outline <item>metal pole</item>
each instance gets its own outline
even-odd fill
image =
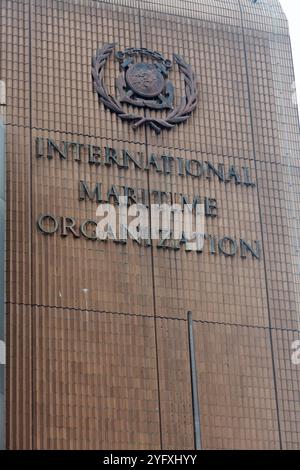
[[[5,189],[5,127],[3,111],[2,107],[5,105],[3,91],[3,85],[0,90],[0,104],[1,108],[0,119],[0,449],[5,449],[6,445],[5,438],[5,374],[6,354],[5,331],[5,208],[6,204]]]
[[[187,315],[188,317],[188,326],[189,348],[190,362],[191,378],[192,398],[193,412],[194,432],[195,450],[202,450],[201,434],[200,417],[200,412],[198,392],[197,375],[194,340],[193,329],[192,311],[189,311]]]

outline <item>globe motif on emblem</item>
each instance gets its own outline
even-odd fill
[[[137,63],[130,66],[126,72],[126,81],[129,87],[138,95],[142,97],[148,98],[152,98],[157,96],[162,93],[165,85],[164,79],[161,73],[158,69],[154,64],[141,63]]]

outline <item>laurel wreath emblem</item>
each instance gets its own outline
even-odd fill
[[[194,74],[190,66],[177,54],[173,54],[174,60],[178,66],[184,77],[185,87],[185,97],[182,97],[180,102],[175,108],[170,111],[164,119],[154,117],[142,116],[135,114],[125,112],[119,101],[108,93],[104,83],[104,68],[108,59],[116,46],[113,42],[105,45],[100,49],[98,49],[96,54],[92,60],[92,77],[95,91],[97,92],[99,99],[107,108],[118,115],[120,119],[131,122],[134,130],[142,125],[149,125],[158,135],[164,129],[171,129],[176,125],[186,121],[197,106],[197,88]]]

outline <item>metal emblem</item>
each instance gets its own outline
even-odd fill
[[[120,64],[120,74],[116,81],[116,88],[118,92],[118,99],[109,95],[104,84],[103,73],[106,62],[115,48],[115,44],[107,44],[98,50],[92,61],[92,75],[94,86],[101,102],[109,109],[114,112],[123,120],[129,121],[135,129],[142,125],[149,125],[156,133],[160,133],[163,128],[170,129],[176,125],[187,120],[197,104],[197,93],[195,77],[190,66],[179,55],[173,54],[174,61],[184,76],[186,96],[181,98],[181,102],[174,107],[174,85],[168,77],[173,65],[171,61],[166,59],[159,53],[143,48],[129,48],[122,51],[118,51],[115,55]],[[165,111],[166,115],[161,117],[137,114],[129,112],[128,106],[122,106],[122,104],[140,108]]]

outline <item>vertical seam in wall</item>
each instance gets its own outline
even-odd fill
[[[160,446],[163,450],[162,430],[161,409],[160,384],[159,364],[158,355],[157,325],[156,297],[155,290],[155,285],[154,262],[153,243],[151,237],[151,229],[152,225],[151,214],[151,207],[150,176],[150,172],[148,169],[147,176],[147,182],[148,202],[149,208],[150,230],[150,240],[151,260],[152,282],[153,303],[154,317],[154,337],[155,341],[156,363],[157,378],[158,396],[158,402],[159,422],[160,442]],[[140,47],[143,47],[142,32],[141,7],[141,5],[139,1],[139,23],[140,43]],[[145,154],[148,162],[148,145],[147,128],[145,125],[145,147],[146,151]],[[144,109],[144,115],[146,115],[146,111]]]
[[[32,286],[32,54],[31,15],[32,12],[31,5],[32,0],[29,0],[29,123],[30,127],[29,136],[30,140],[29,147],[29,156],[30,160],[29,165],[29,206],[29,217],[30,223],[29,227],[30,235],[29,251],[30,261],[29,265],[30,299],[30,304],[32,304],[32,293],[33,295]],[[35,449],[35,438],[34,419],[35,415],[34,392],[35,388],[34,383],[34,370],[33,335],[34,331],[33,324],[34,315],[33,311],[34,307],[30,307],[30,318],[31,322],[30,327],[30,336],[31,334],[30,343],[31,365],[31,448]]]
[[[279,442],[280,448],[282,451],[282,443],[281,428],[279,412],[279,408],[277,384],[276,372],[275,365],[274,348],[272,334],[272,324],[270,310],[270,303],[268,289],[268,280],[264,248],[265,244],[264,243],[263,224],[259,189],[257,168],[256,161],[255,137],[254,130],[254,122],[252,109],[249,76],[248,61],[245,38],[245,34],[243,16],[242,8],[240,0],[238,0],[240,10],[242,35],[243,39],[244,56],[246,73],[247,87],[250,117],[254,162],[255,171],[256,179],[256,183],[259,213],[260,224],[260,228],[262,243],[263,258],[264,268],[264,273],[266,288],[266,293],[268,313],[269,329],[268,327],[269,335],[271,352],[273,375],[275,399],[276,403],[277,420],[278,428]]]
[[[7,298],[6,289],[7,247],[7,224],[6,220],[7,216],[7,194],[6,173],[7,169],[6,162],[6,115],[3,111],[3,123],[4,129],[3,133],[4,145],[3,163],[4,199],[3,198],[4,206],[4,226],[3,228],[4,246],[0,248],[3,248],[3,264],[0,269],[3,269],[3,298],[0,300],[3,305],[3,318],[0,320],[3,321],[3,340],[5,344],[5,364],[3,364],[3,413],[2,417],[4,418],[0,425],[2,427],[1,432],[3,435],[3,440],[0,444],[0,450],[8,450],[8,442],[11,441],[9,437],[9,432],[7,424],[10,414],[8,411],[8,404],[10,400],[8,398],[11,391],[8,385],[8,365],[10,364],[8,348],[8,337],[9,323],[7,319],[8,306],[6,302]],[[4,21],[3,20],[3,16],[7,14],[1,4],[0,11],[0,31],[2,31]],[[2,61],[2,47],[0,50],[0,64]],[[5,92],[4,103],[6,103],[6,90]],[[0,117],[0,122],[2,115],[2,111]]]

